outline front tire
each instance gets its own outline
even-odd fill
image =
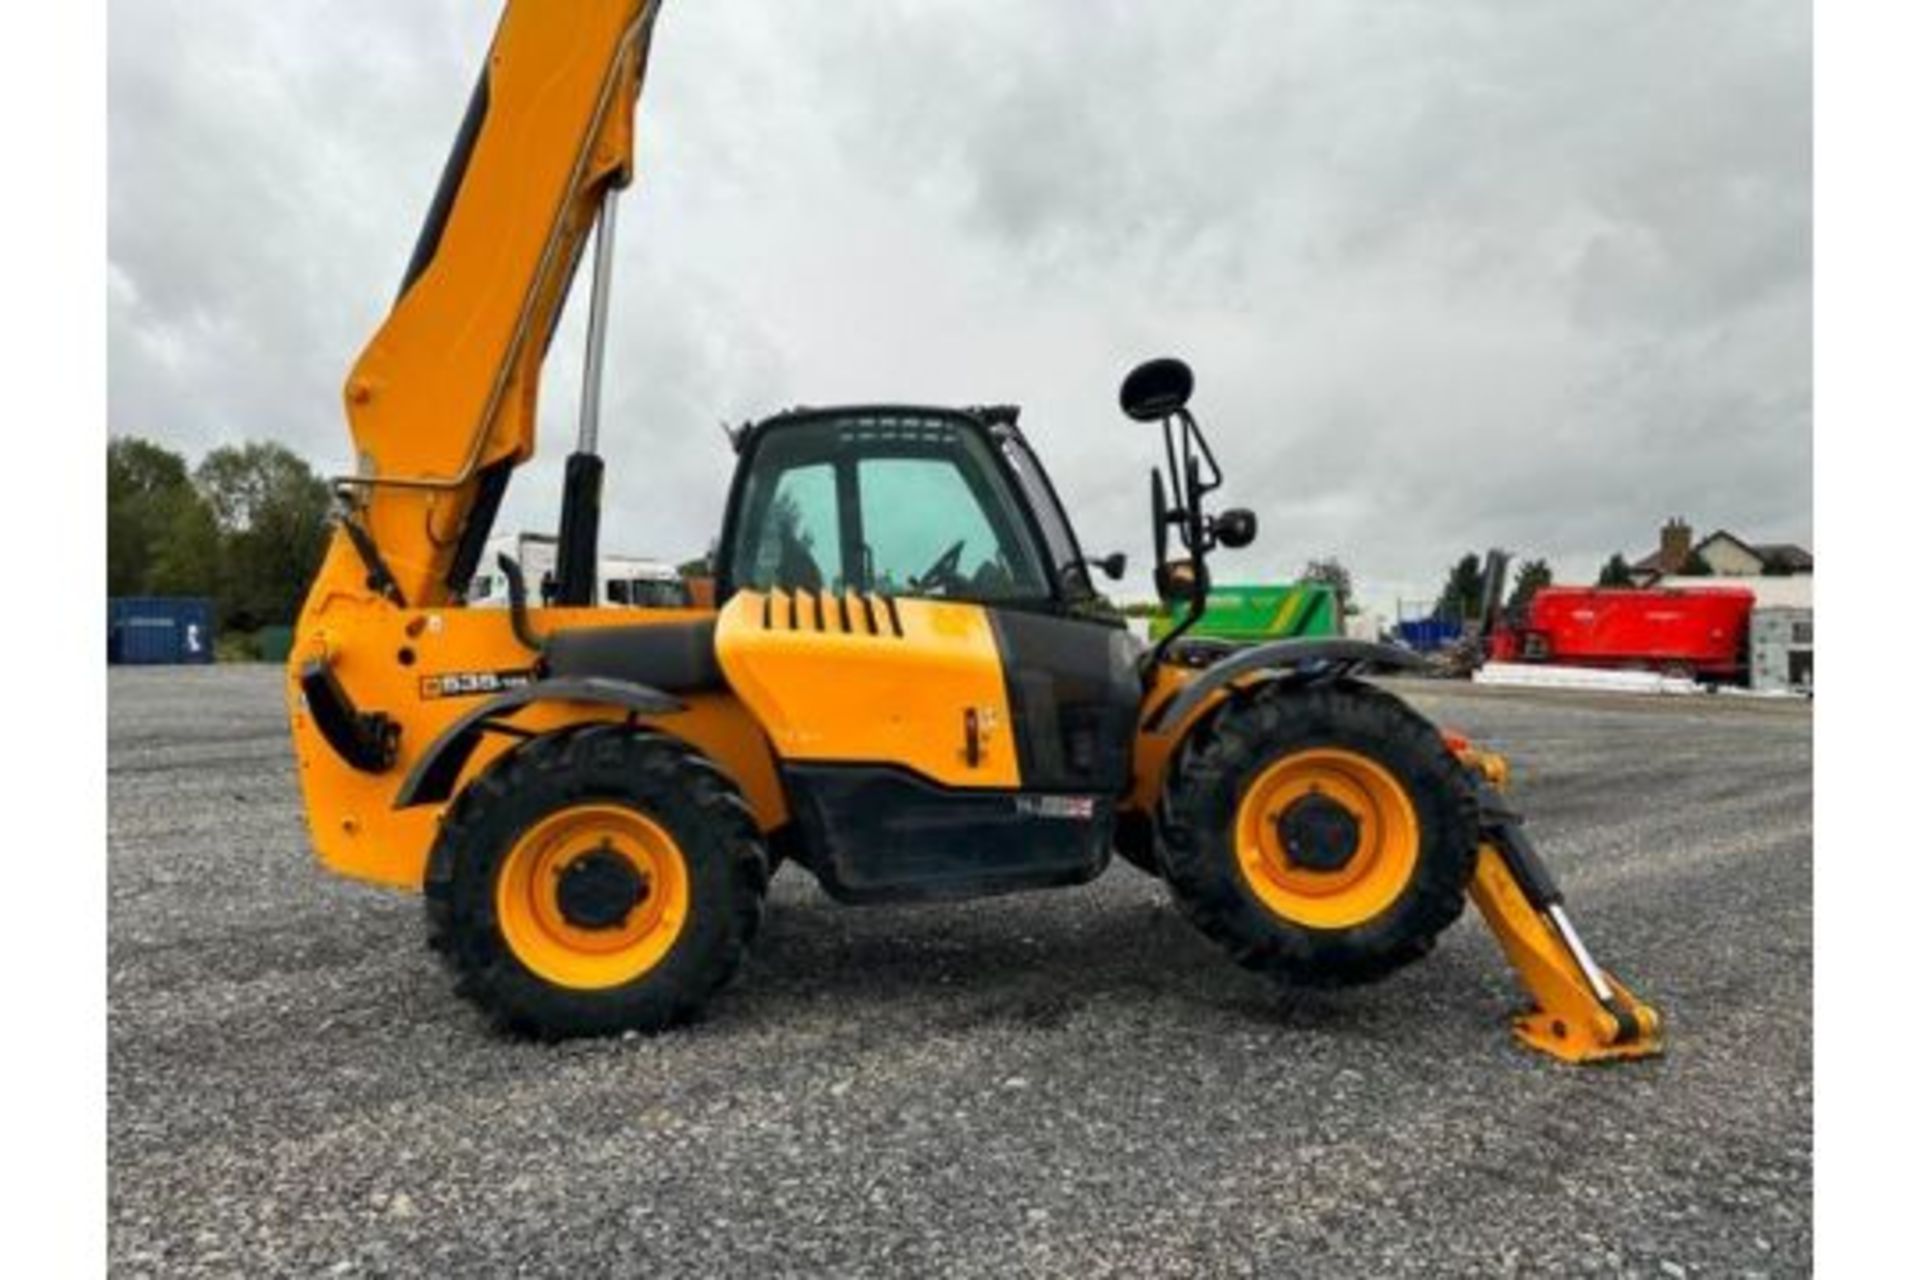
[[[759,924],[768,875],[768,857],[748,807],[731,781],[707,759],[670,736],[618,725],[598,724],[535,738],[505,755],[461,792],[444,821],[429,861],[425,892],[430,941],[455,973],[457,989],[507,1031],[549,1039],[662,1029],[693,1018],[738,969]]]
[[[1211,722],[1196,729],[1173,762],[1157,816],[1159,864],[1182,913],[1244,966],[1301,985],[1338,986],[1377,980],[1430,951],[1438,935],[1461,914],[1477,854],[1479,818],[1469,779],[1434,727],[1396,698],[1371,686],[1348,682],[1300,689],[1269,684],[1224,707]]]

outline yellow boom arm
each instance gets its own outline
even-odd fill
[[[352,502],[309,605],[330,592],[375,590],[415,607],[442,604],[472,568],[508,471],[533,453],[540,366],[554,325],[602,201],[610,188],[625,185],[632,174],[634,113],[659,0],[509,0],[395,305],[352,369],[344,394],[356,453],[355,474],[344,482]]]

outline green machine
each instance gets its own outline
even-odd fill
[[[1282,583],[1259,585],[1215,585],[1208,595],[1204,615],[1187,634],[1230,643],[1248,643],[1290,638],[1339,636],[1342,632],[1337,592],[1321,583]],[[1149,637],[1157,641],[1174,625],[1175,619],[1164,607],[1149,618]]]

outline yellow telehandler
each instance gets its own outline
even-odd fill
[[[1400,650],[1338,638],[1282,641],[1226,654],[1182,637],[1207,602],[1210,553],[1254,538],[1253,513],[1205,509],[1222,475],[1189,406],[1194,378],[1179,360],[1149,360],[1122,383],[1123,412],[1159,428],[1150,504],[1157,588],[1186,620],[1147,648],[1101,605],[1092,573],[1122,574],[1123,557],[1087,557],[1012,407],[873,405],[782,412],[743,428],[715,563],[714,609],[596,608],[599,395],[617,196],[632,177],[636,113],[658,0],[509,0],[392,309],[344,387],[357,469],[338,481],[337,529],[298,623],[287,688],[300,782],[318,856],[338,873],[424,891],[430,937],[466,995],[506,1029],[545,1038],[663,1028],[696,1014],[737,970],[760,922],[771,867],[791,860],[846,903],[959,898],[1087,882],[1119,854],[1163,880],[1177,908],[1243,966],[1295,983],[1371,981],[1426,953],[1472,897],[1526,984],[1534,1006],[1514,1024],[1522,1041],[1569,1061],[1658,1053],[1660,1019],[1588,957],[1502,792],[1504,762],[1440,731],[1362,674],[1415,661]],[[539,375],[550,336],[591,234],[594,244],[579,445],[567,463],[553,603],[531,608],[516,564],[502,557],[512,609],[469,608],[464,601],[511,474],[532,455]]]

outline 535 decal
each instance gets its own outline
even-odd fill
[[[420,682],[420,696],[426,700],[494,694],[525,685],[532,681],[534,674],[531,669],[510,669],[498,671],[451,672],[422,676]]]

